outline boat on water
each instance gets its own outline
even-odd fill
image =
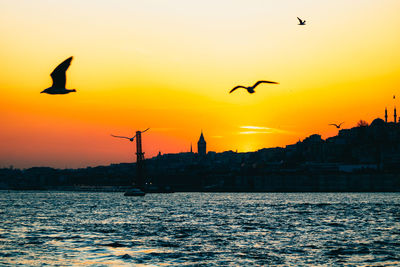
[[[166,185],[152,185],[151,183],[149,184],[146,183],[143,187],[134,185],[126,190],[124,196],[143,196],[147,193],[174,193],[174,191],[170,186]]]
[[[125,192],[124,196],[144,196],[146,193],[140,189],[138,188],[131,188],[129,189]]]

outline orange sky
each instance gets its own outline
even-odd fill
[[[337,130],[327,124],[345,121],[343,127],[353,127],[361,118],[370,122],[377,117],[383,117],[384,107],[388,107],[391,119],[393,105],[400,105],[392,96],[400,90],[400,21],[398,0],[338,0],[334,1],[252,0],[189,1],[185,0],[111,1],[6,1],[0,1],[0,126],[0,167],[16,166],[24,168],[33,166],[78,167],[134,161],[135,146],[126,140],[111,138],[110,134],[133,135],[136,130],[152,127],[143,137],[145,156],[150,158],[159,152],[168,153],[188,151],[192,142],[194,147],[203,128],[208,150],[219,152],[227,150],[252,151],[266,147],[285,146],[314,133],[321,134],[324,138],[338,134]],[[55,67],[69,56],[75,56],[67,73],[67,88],[76,88],[78,92],[67,95],[46,95],[39,92],[51,85],[50,74]],[[260,79],[278,81],[280,85],[261,85],[252,96],[241,89],[232,94],[227,92],[236,85],[250,85]],[[297,15],[307,20],[307,26],[298,26]]]

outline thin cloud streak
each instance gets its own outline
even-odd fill
[[[240,126],[240,128],[245,129],[249,129],[264,130],[269,130],[274,128],[265,127],[255,126]]]
[[[239,134],[270,134],[275,132],[272,131],[260,131],[262,132],[256,131],[242,131],[244,132],[239,132]]]
[[[280,129],[268,127],[260,126],[240,126],[241,129],[248,129],[251,131],[242,131],[237,134],[293,134],[293,132],[288,131]]]

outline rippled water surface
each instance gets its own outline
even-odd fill
[[[124,197],[122,193],[24,192],[13,192],[1,191],[0,198],[0,265],[105,265],[215,265],[338,265],[357,265],[400,266],[400,194],[317,193],[195,193],[149,194],[144,197]]]

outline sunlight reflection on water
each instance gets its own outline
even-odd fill
[[[331,264],[372,265],[376,264],[397,265],[400,260],[400,194],[334,193],[195,193],[149,194],[142,198],[125,197],[120,193],[44,192],[4,192],[0,193],[0,264],[17,265],[101,265],[232,265],[311,265]]]

